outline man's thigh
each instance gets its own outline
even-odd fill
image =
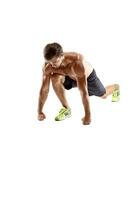
[[[53,83],[58,83],[56,82],[61,83],[63,84],[65,80],[65,76],[64,76],[57,74],[53,74],[52,76],[51,74],[51,79]]]

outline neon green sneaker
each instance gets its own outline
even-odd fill
[[[119,90],[115,90],[112,95],[112,102],[118,102],[120,99],[120,90],[118,89]]]
[[[71,110],[72,109],[68,108],[63,107],[63,109],[62,107],[58,114],[55,118],[55,121],[61,121],[67,118],[71,117]]]

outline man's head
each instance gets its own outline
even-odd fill
[[[53,66],[54,67],[59,67],[61,64],[64,58],[63,51],[63,50],[60,44],[56,43],[49,43],[51,44],[47,44],[44,49],[44,57],[46,61],[51,63]]]

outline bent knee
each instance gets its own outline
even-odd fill
[[[60,77],[56,75],[58,74],[51,74],[50,76],[51,80],[55,80],[59,78]]]
[[[102,96],[101,97],[102,99],[106,99],[107,97],[106,93]]]
[[[65,77],[55,74],[51,75],[51,77],[52,82],[55,82],[53,83],[58,82],[63,82],[64,78]]]

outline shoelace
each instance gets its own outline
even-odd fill
[[[63,108],[59,111],[59,114],[61,114],[65,112],[66,110],[67,109]]]

